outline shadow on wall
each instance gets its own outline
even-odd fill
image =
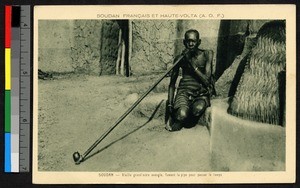
[[[118,56],[118,41],[119,29],[120,29],[119,25],[116,21],[104,20],[106,21],[101,21],[103,22],[101,30],[101,36],[100,40],[98,39],[100,43],[100,48],[99,50],[101,54],[100,53],[100,58],[98,61],[100,68],[99,76],[100,75],[106,75],[113,74],[115,73],[117,56]]]
[[[245,38],[249,35],[249,23],[246,21],[240,21],[222,20],[220,23],[218,42],[217,49],[217,63],[215,74],[217,80],[220,76],[221,76],[225,69],[227,69],[232,63],[236,56],[241,54],[243,50]],[[236,27],[240,29],[233,29],[231,28]]]
[[[222,20],[220,23],[218,38],[217,47],[217,58],[215,75],[217,80],[221,76],[226,69],[231,66],[237,56],[243,52],[244,47],[247,36],[255,36],[258,31],[264,23],[271,21],[272,20]]]

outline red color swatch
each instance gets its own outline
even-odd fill
[[[11,24],[12,10],[12,6],[5,6],[5,48],[10,48],[11,46]]]

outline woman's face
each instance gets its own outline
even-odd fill
[[[200,43],[200,41],[196,33],[192,32],[188,33],[185,36],[184,44],[187,49],[192,50],[198,48],[198,47]]]

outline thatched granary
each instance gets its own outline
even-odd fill
[[[285,79],[284,74],[286,65],[285,22],[283,21],[272,21],[262,26],[257,35],[257,42],[245,61],[244,71],[236,88],[233,96],[230,101],[230,105],[228,111],[231,114],[242,118],[260,122],[279,125],[283,125],[284,123],[283,111],[284,107]]]

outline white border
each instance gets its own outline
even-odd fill
[[[225,183],[289,183],[295,182],[296,134],[296,5],[171,5],[149,6],[131,5],[129,6],[104,5],[100,6],[34,6],[34,93],[33,110],[34,114],[33,125],[33,183],[54,184],[62,184],[66,183],[71,184],[81,184],[134,183],[141,183],[145,184],[152,183],[169,183],[173,184],[182,183],[193,183],[197,184],[206,183],[212,184]],[[38,154],[38,115],[38,65],[38,20],[43,19],[51,20],[64,19],[99,19],[96,14],[119,14],[121,19],[131,19],[123,14],[179,14],[202,14],[208,16],[196,19],[281,19],[286,19],[286,33],[287,39],[286,43],[287,63],[287,73],[286,118],[286,171],[282,172],[186,172],[181,173],[196,173],[196,178],[172,178],[164,176],[160,178],[142,177],[122,177],[122,172],[112,172],[114,177],[99,176],[99,172],[42,172],[38,171],[38,162],[37,158]],[[163,18],[152,16],[147,19],[161,19]],[[141,173],[146,173],[151,175],[156,172],[138,172]],[[215,174],[223,174],[219,177],[209,175]],[[208,175],[206,177],[197,177],[204,174]],[[173,18],[176,19],[192,19],[190,18]],[[211,13],[215,17],[208,17]],[[216,15],[223,15],[221,17]]]

